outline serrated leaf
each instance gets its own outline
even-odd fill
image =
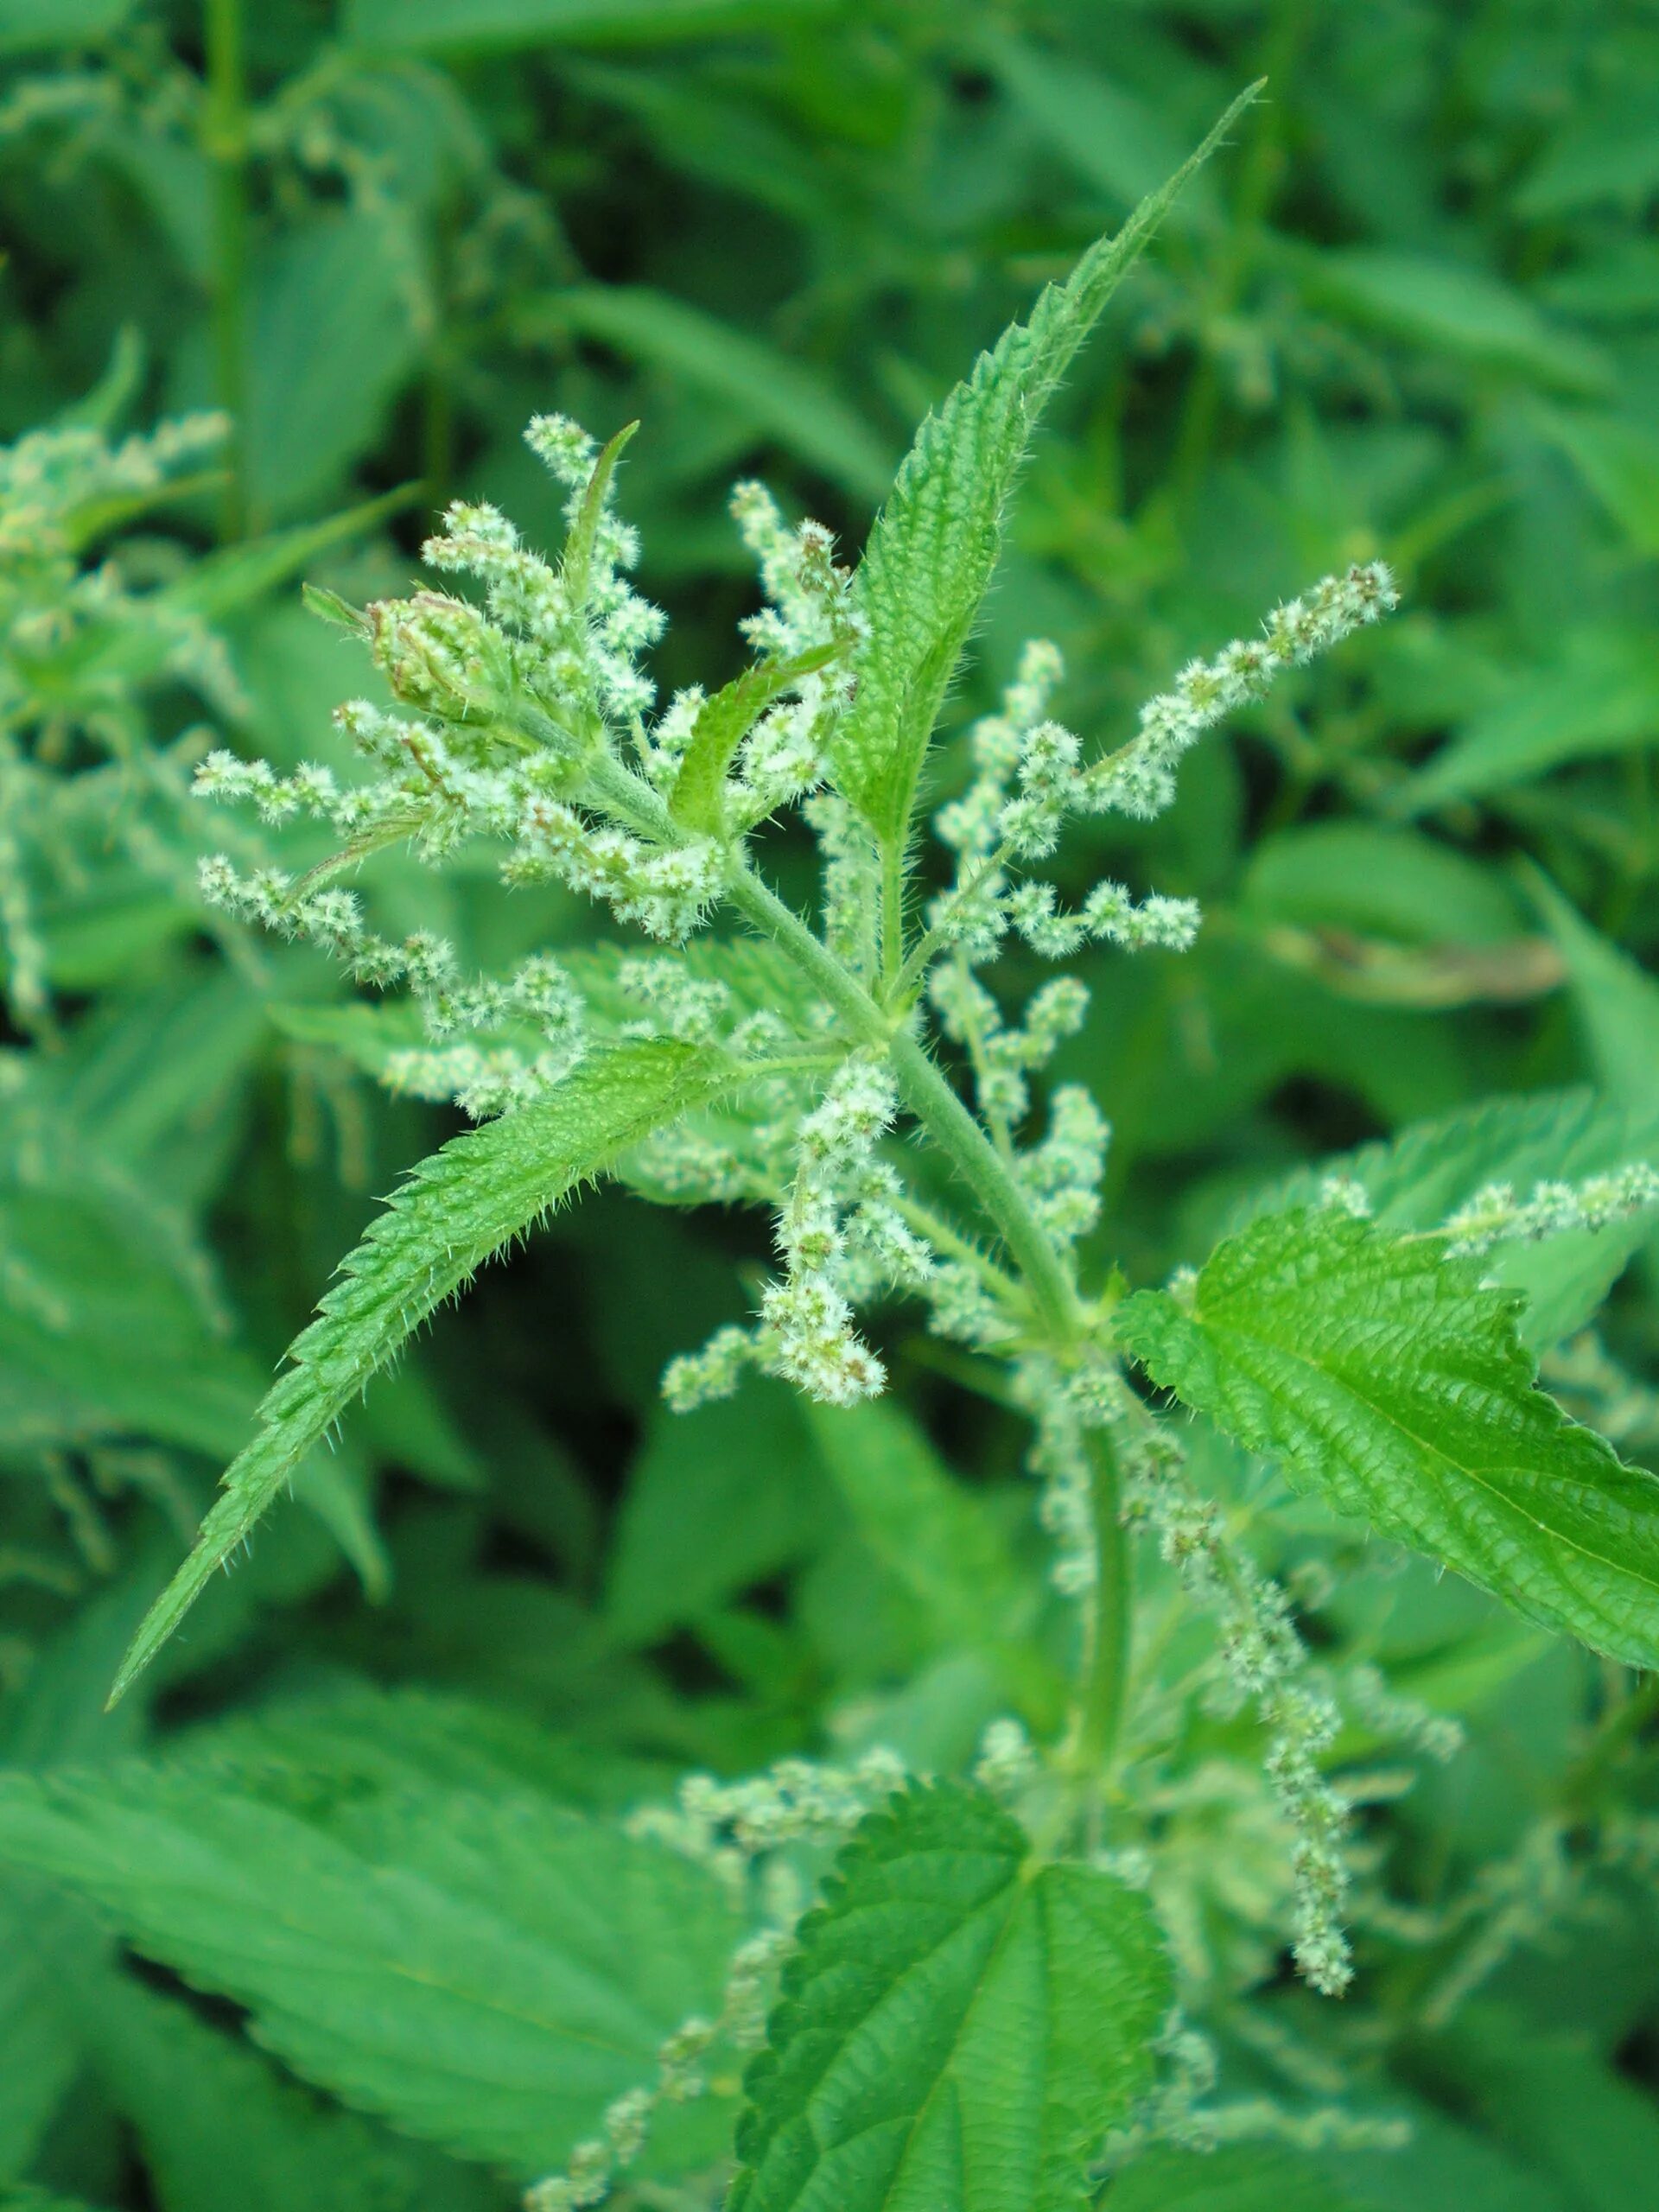
[[[716,2012],[724,1961],[739,1929],[713,1878],[658,1847],[526,1793],[478,1797],[439,1790],[369,1797],[330,1808],[327,1827],[242,1791],[226,1777],[134,1765],[101,1770],[96,1778],[0,1777],[0,1861],[41,1875],[98,1905],[134,1946],[201,1987],[250,2007],[257,2036],[299,2074],[416,2136],[528,2175],[559,2164],[621,2091],[654,2081],[658,2045],[690,2012]]]
[[[232,2174],[239,2212],[479,2212],[496,2201],[489,2183],[350,2113],[329,2109],[246,2044],[207,2024],[186,2005],[158,1996],[126,1974],[99,1973],[75,1987],[70,1995],[97,2080],[136,2136],[162,2212],[220,2212]]]
[[[1306,1167],[1255,1194],[1227,1224],[1234,1232],[1262,1214],[1317,1202],[1320,1182],[1333,1174],[1355,1181],[1365,1191],[1376,1226],[1395,1233],[1433,1230],[1487,1183],[1509,1183],[1523,1198],[1543,1180],[1576,1181],[1644,1159],[1659,1166],[1659,1097],[1623,1103],[1580,1089],[1492,1100]],[[1536,1243],[1520,1242],[1497,1247],[1483,1263],[1486,1280],[1524,1294],[1529,1302],[1518,1326],[1535,1351],[1546,1349],[1588,1322],[1637,1249],[1651,1233],[1651,1220],[1640,1215],[1599,1230],[1566,1232]]]
[[[1167,1293],[1141,1292],[1118,1309],[1118,1338],[1154,1378],[1250,1449],[1282,1456],[1293,1479],[1503,1598],[1522,1613],[1637,1667],[1659,1666],[1659,1478],[1624,1465],[1601,1438],[1573,1422],[1534,1382],[1535,1367],[1516,1330],[1516,1297],[1482,1287],[1473,1263],[1444,1257],[1438,1238],[1395,1239],[1337,1211],[1298,1211],[1267,1217],[1218,1248],[1199,1274],[1190,1312]]]
[[[832,2205],[839,2212],[1045,2212],[1087,2202],[1087,2163],[1150,2075],[1147,2044],[1171,1999],[1171,1978],[1146,1902],[1111,1878],[1079,1865],[1035,1865],[1022,1828],[983,1792],[946,1783],[909,1791],[863,1822],[839,1861],[823,1908],[804,1922],[770,2026],[768,2048],[751,2068],[729,2212],[789,2212]]]
[[[1079,349],[1189,176],[1209,157],[1255,95],[1254,87],[1232,104],[1202,145],[1162,188],[1141,202],[1122,229],[1091,246],[1066,281],[1043,292],[1027,323],[1014,325],[921,426],[874,529],[857,576],[858,604],[869,628],[857,660],[859,694],[835,741],[836,779],[891,852],[903,847],[931,732],[999,557],[1007,508],[1037,422]]]
[[[194,1549],[143,1623],[111,1693],[118,1698],[171,1633],[211,1575],[242,1542],[302,1456],[414,1332],[493,1255],[540,1221],[577,1185],[603,1172],[619,1153],[712,1095],[730,1077],[731,1065],[719,1053],[653,1040],[595,1053],[544,1099],[454,1140],[416,1168],[341,1268],[340,1280],[320,1303],[317,1317],[289,1348],[290,1366],[269,1392],[260,1409],[260,1433],[226,1471],[222,1495],[204,1522]]]
[[[741,744],[766,709],[791,685],[829,664],[837,649],[832,645],[821,646],[785,662],[752,665],[705,702],[697,715],[669,802],[675,818],[696,831],[717,835],[724,829],[725,779]]]

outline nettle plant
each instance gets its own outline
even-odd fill
[[[1315,1991],[1345,1989],[1354,1801],[1331,1758],[1347,1709],[1374,1741],[1454,1755],[1458,1732],[1365,1669],[1315,1664],[1290,1593],[1257,1565],[1236,1507],[1207,1493],[1204,1470],[1257,1455],[1323,1499],[1630,1667],[1659,1664],[1659,1485],[1537,1389],[1503,1255],[1558,1235],[1636,1242],[1659,1175],[1583,1115],[1563,1136],[1529,1108],[1268,1193],[1202,1265],[1154,1289],[1078,1269],[1078,1241],[1096,1226],[1109,1128],[1086,1089],[1034,1090],[1052,1054],[1088,1020],[1086,989],[1061,972],[1014,1014],[996,983],[1011,943],[1062,964],[1089,943],[1182,950],[1201,925],[1193,904],[1103,881],[1070,909],[1042,873],[1073,816],[1154,817],[1171,802],[1182,756],[1232,712],[1396,604],[1382,563],[1357,564],[1271,613],[1260,634],[1183,668],[1120,745],[1094,749],[1050,715],[1063,674],[1052,646],[1028,646],[1000,709],[971,732],[972,780],[933,820],[955,868],[944,888],[918,890],[919,807],[933,732],[990,580],[1020,463],[1041,410],[1187,172],[1039,300],[923,426],[855,572],[837,566],[830,535],[744,484],[732,504],[766,588],[741,675],[658,705],[640,662],[664,625],[626,581],[639,549],[613,502],[626,431],[602,448],[563,417],[537,418],[529,442],[569,493],[563,554],[550,563],[491,506],[452,506],[426,560],[477,588],[326,612],[364,639],[398,706],[346,705],[339,720],[372,772],[358,784],[213,753],[200,772],[204,793],[331,825],[338,855],[302,875],[211,860],[202,882],[217,908],[334,952],[361,982],[407,993],[423,1027],[386,1070],[404,1091],[457,1101],[482,1122],[419,1166],[344,1266],[275,1387],[189,1560],[141,1628],[118,1686],[128,1686],[332,1423],[444,1300],[588,1180],[611,1173],[658,1199],[769,1207],[777,1260],[752,1317],[673,1361],[663,1388],[679,1408],[736,1392],[757,1369],[836,1408],[878,1396],[887,1380],[860,1317],[886,1300],[910,1299],[1027,1414],[1055,1583],[1075,1609],[1070,1709],[1049,1741],[997,1721],[970,1777],[919,1777],[880,1750],[842,1767],[795,1759],[749,1783],[690,1777],[677,1804],[634,1817],[635,1846],[677,1853],[721,1887],[738,1936],[721,2012],[686,2017],[629,2088],[578,2056],[547,2092],[569,2116],[574,2151],[531,2192],[543,2212],[599,2202],[672,2107],[744,2076],[734,2205],[995,2207],[1074,2203],[1151,2139],[1291,2125],[1268,2104],[1226,2123],[1201,2107],[1213,2061],[1177,2004],[1202,1998],[1199,1936],[1173,1923],[1159,1863],[1169,1818],[1136,1784],[1182,1737],[1192,1709],[1259,1716],[1263,1796],[1293,1864],[1278,1933]],[[626,948],[532,957],[506,976],[469,975],[441,937],[378,935],[346,876],[375,849],[405,842],[436,868],[473,839],[501,848],[507,885],[552,878],[600,901],[637,935]],[[250,1969],[231,1993],[259,1999],[276,2047],[385,2110],[400,2098],[322,2049],[329,2031]],[[823,855],[817,912],[785,905],[756,866],[754,833],[795,808]],[[1170,1678],[1167,1607],[1136,1610],[1136,1587],[1158,1579],[1213,1624],[1211,1659]],[[490,2118],[503,2084],[480,2083],[477,2112],[426,2120],[445,2139],[512,2163],[525,2139]],[[510,1826],[451,1843],[512,1884],[531,1838]],[[1243,1869],[1258,1851],[1255,1802],[1207,1844]],[[1529,1181],[1479,1172],[1503,1157],[1531,1162]],[[174,1953],[217,1982],[186,1930]]]

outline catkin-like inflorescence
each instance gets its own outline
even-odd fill
[[[1062,912],[1054,885],[1032,880],[1011,886],[1008,870],[1052,855],[1068,815],[1117,812],[1147,819],[1173,802],[1178,763],[1203,734],[1236,709],[1262,696],[1278,675],[1312,658],[1398,605],[1398,594],[1385,563],[1357,564],[1274,612],[1260,639],[1236,641],[1211,660],[1195,660],[1141,710],[1137,734],[1127,745],[1085,766],[1078,739],[1045,711],[1062,670],[1057,649],[1043,641],[1027,646],[1015,682],[1004,695],[1001,712],[978,723],[970,740],[976,774],[966,792],[943,807],[934,826],[957,856],[955,881],[930,907],[930,925],[940,941],[958,945],[976,962],[990,957],[1010,926],[1044,957],[1065,958],[1095,938],[1133,950],[1153,946],[1182,950],[1192,943],[1200,918],[1193,901],[1156,895],[1137,902],[1123,886],[1109,880],[1096,886],[1076,912]]]
[[[1342,575],[1325,578],[1304,596],[1281,606],[1267,620],[1262,638],[1234,641],[1211,660],[1193,660],[1181,671],[1169,690],[1154,697],[1141,709],[1136,737],[1085,771],[1077,804],[1090,812],[1116,811],[1146,819],[1166,809],[1174,796],[1174,772],[1181,759],[1201,737],[1237,709],[1261,699],[1281,673],[1313,658],[1398,607],[1398,590],[1384,562],[1357,563]]]
[[[1334,1700],[1308,1678],[1307,1656],[1284,1590],[1233,1544],[1218,1507],[1197,1495],[1187,1478],[1181,1447],[1170,1430],[1153,1427],[1141,1418],[1121,1426],[1116,1435],[1128,1516],[1147,1529],[1187,1590],[1217,1615],[1222,1639],[1216,1700],[1224,1709],[1253,1702],[1267,1732],[1266,1767],[1281,1813],[1292,1831],[1294,1955],[1304,1977],[1323,1994],[1339,1995],[1352,1979],[1351,1956],[1341,1920],[1352,1879],[1344,1846],[1351,1813],[1348,1801],[1325,1775],[1321,1761],[1339,1732],[1340,1715]]]
[[[1534,1241],[1573,1230],[1597,1230],[1659,1207],[1659,1168],[1646,1162],[1633,1162],[1611,1172],[1588,1177],[1575,1184],[1563,1180],[1541,1181],[1523,1200],[1509,1183],[1487,1184],[1447,1219],[1445,1227],[1449,1254],[1478,1255],[1505,1242]]]

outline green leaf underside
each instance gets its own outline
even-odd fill
[[[620,1152],[711,1096],[734,1077],[734,1066],[719,1053],[655,1039],[596,1052],[542,1101],[458,1137],[416,1168],[340,1268],[340,1279],[321,1302],[316,1318],[289,1348],[289,1363],[260,1408],[260,1432],[226,1471],[222,1494],[205,1521],[193,1552],[142,1624],[114,1687],[118,1698],[166,1640],[213,1573],[244,1541],[301,1459],[416,1331],[492,1256],[534,1226],[576,1186],[604,1171]]]
[[[45,1876],[100,1907],[130,1942],[200,1987],[251,2007],[256,2037],[299,2074],[412,2134],[528,2176],[561,2162],[613,2096],[655,2079],[658,2045],[685,2016],[717,2010],[723,1963],[740,1930],[711,1877],[662,1850],[526,1792],[480,1796],[435,1789],[372,1796],[336,1806],[327,1827],[241,1790],[233,1777],[130,1764],[86,1778],[0,1777],[0,1861]]]
[[[750,2069],[729,2212],[1032,2212],[1085,2202],[1088,2162],[1148,2077],[1147,2043],[1171,2000],[1170,1975],[1145,1902],[1109,1877],[1076,1865],[1033,1866],[1023,1830],[983,1792],[946,1783],[910,1791],[864,1822],[841,1859],[823,1907],[805,1922],[770,2026],[770,2045]]]
[[[931,731],[996,564],[1008,505],[1036,423],[1077,352],[1187,179],[1211,156],[1254,95],[1254,88],[1234,102],[1198,149],[1161,188],[1144,200],[1117,233],[1096,242],[1065,283],[1043,292],[1027,323],[1014,325],[922,425],[872,533],[857,578],[858,600],[869,629],[858,658],[858,696],[835,742],[837,781],[889,850],[903,846]]]
[[[1294,1478],[1345,1511],[1444,1561],[1534,1618],[1636,1667],[1659,1666],[1659,1479],[1622,1463],[1608,1446],[1534,1387],[1534,1366],[1516,1332],[1517,1298],[1481,1287],[1474,1264],[1445,1258],[1438,1238],[1394,1239],[1338,1212],[1298,1211],[1263,1219],[1218,1248],[1199,1275],[1190,1313],[1167,1293],[1141,1292],[1118,1310],[1118,1338],[1157,1381],[1250,1449],[1282,1455]]]

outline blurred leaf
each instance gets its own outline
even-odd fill
[[[1317,2164],[1341,2187],[1342,2212],[1400,2212],[1403,2205],[1416,2212],[1578,2212],[1533,2161],[1515,2159],[1488,2134],[1453,2119],[1433,2103],[1403,2094],[1390,2081],[1380,2101],[1389,2117],[1405,2117],[1410,2129],[1409,2139],[1399,2149],[1380,2152],[1320,2153]],[[1427,2086],[1443,2095],[1446,2085],[1432,2076]]]
[[[529,331],[564,325],[730,404],[758,439],[774,440],[861,501],[876,502],[887,484],[893,466],[887,448],[819,371],[669,295],[636,287],[574,289],[550,296],[543,306],[521,310],[520,323]]]
[[[1064,1687],[1028,1643],[1036,1592],[1019,1572],[1003,1534],[984,1502],[952,1477],[914,1421],[894,1403],[883,1400],[850,1408],[807,1407],[807,1417],[818,1454],[865,1547],[915,1610],[920,1631],[932,1648],[981,1650],[1038,1728],[1052,1724],[1064,1703]]]
[[[830,21],[841,12],[845,0],[346,0],[345,30],[351,41],[397,48],[505,48],[563,43],[646,44],[730,30],[765,29],[791,18]]]
[[[1452,942],[1475,945],[1493,944],[1519,933],[1524,912],[1511,887],[1495,870],[1446,844],[1412,831],[1357,821],[1330,821],[1285,830],[1258,842],[1247,864],[1240,893],[1240,907],[1249,918],[1310,928],[1338,928],[1421,946]]]
[[[607,1612],[615,1632],[632,1642],[647,1643],[802,1559],[824,1526],[825,1500],[810,1459],[805,1425],[795,1395],[778,1383],[747,1383],[740,1397],[683,1414],[654,1408],[642,1450],[632,1465],[611,1554]]]
[[[79,2073],[80,2058],[73,2036],[60,2016],[52,1961],[30,1940],[40,1907],[32,1885],[18,1885],[8,1878],[0,1884],[0,2201],[5,2183],[20,2178],[30,2165],[38,2143]]]
[[[279,2074],[269,2059],[203,2023],[186,2005],[160,1997],[124,1975],[108,1971],[74,1990],[72,2000],[99,2080],[136,2135],[165,2212],[219,2212],[232,2175],[238,2207],[256,2212],[486,2212],[496,2195],[483,2176],[468,2176],[351,2115],[332,2109]]]
[[[1471,365],[1510,372],[1552,389],[1592,396],[1606,389],[1611,378],[1609,365],[1590,344],[1540,315],[1527,298],[1482,269],[1376,247],[1315,250],[1280,242],[1275,255],[1297,276],[1310,299],[1359,325]]]
[[[1103,2201],[1107,2212],[1355,2212],[1355,2201],[1308,2160],[1276,2147],[1240,2145],[1205,2153],[1155,2148],[1136,2159],[1110,2184]]]
[[[1022,114],[1079,176],[1096,186],[1108,199],[1132,207],[1181,166],[1185,152],[1181,140],[1151,105],[1082,63],[1076,54],[1056,55],[1011,36],[989,31],[976,45]],[[1201,175],[1172,207],[1167,220],[1179,229],[1200,216],[1212,220],[1217,212],[1214,189]]]
[[[1526,2171],[1554,2185],[1573,2212],[1630,2212],[1649,2190],[1659,2167],[1659,2102],[1605,2063],[1582,2040],[1557,2034],[1532,2019],[1481,2005],[1469,2009],[1455,2026],[1412,2057],[1466,2102]]]
[[[983,1793],[945,1784],[909,1791],[865,1820],[840,1859],[824,1906],[804,1923],[764,2054],[749,2070],[730,2212],[788,2212],[833,2202],[840,2212],[887,2212],[925,2204],[933,2212],[1054,2212],[1083,2198],[1088,2160],[1149,2075],[1147,2044],[1170,2000],[1170,1976],[1146,1901],[1108,1876],[1076,1865],[1032,1866],[1025,1831]]]
[[[0,56],[68,48],[100,40],[120,24],[131,10],[132,0],[0,0]]]
[[[1659,1477],[1624,1465],[1603,1439],[1571,1421],[1534,1383],[1535,1364],[1515,1331],[1516,1299],[1482,1288],[1475,1264],[1445,1257],[1438,1239],[1392,1239],[1347,1215],[1327,1210],[1269,1216],[1218,1248],[1199,1274],[1190,1313],[1169,1293],[1139,1292],[1117,1311],[1118,1338],[1155,1379],[1249,1449],[1283,1456],[1295,1482],[1461,1573],[1522,1611],[1633,1666],[1659,1664]]]
[[[253,511],[263,516],[288,517],[326,498],[378,434],[387,407],[415,368],[417,353],[412,287],[420,270],[411,246],[379,213],[364,208],[324,214],[282,238],[257,273],[252,304],[245,465]]]
[[[1571,760],[1646,746],[1659,739],[1659,670],[1641,639],[1625,632],[1598,629],[1568,633],[1555,659],[1516,678],[1509,692],[1484,710],[1400,788],[1394,802],[1401,812],[1427,810],[1452,800],[1480,797],[1524,782]]]
[[[1637,1112],[1651,1109],[1659,1085],[1659,982],[1587,924],[1540,872],[1529,869],[1527,880],[1566,961],[1577,1013],[1586,1034],[1592,1063],[1610,1095]]]
[[[1543,154],[1514,197],[1515,212],[1527,219],[1548,219],[1607,201],[1636,214],[1659,185],[1659,131],[1656,131],[1648,86],[1629,80],[1610,86],[1548,141]]]
[[[1633,550],[1644,557],[1659,556],[1659,435],[1647,423],[1611,415],[1550,410],[1541,417],[1546,430],[1575,466],[1589,489],[1626,536]]]
[[[99,1905],[131,1943],[202,1986],[251,2008],[261,2040],[298,2072],[419,2136],[530,2175],[560,2164],[619,2093],[654,2079],[659,2044],[690,2012],[714,2013],[734,1923],[712,1878],[660,1849],[532,1796],[417,1796],[350,1808],[335,1834],[208,1777],[128,1765],[91,1782],[0,1777],[0,1860],[47,1877]]]

